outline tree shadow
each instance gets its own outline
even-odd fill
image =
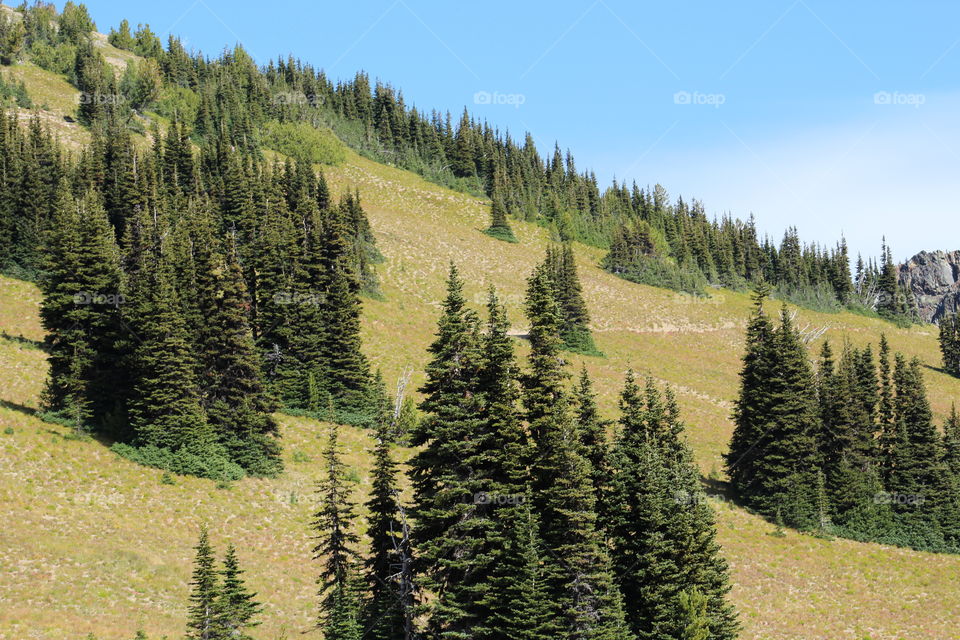
[[[922,363],[923,368],[952,377],[958,377],[957,375],[951,372],[944,368],[931,365],[926,363]]]
[[[15,411],[19,412],[32,417],[37,417],[38,413],[38,409],[29,406],[3,399],[0,399],[0,407],[6,408]]]
[[[8,333],[5,330],[0,332],[0,338],[13,343],[20,344],[28,348],[40,350],[44,349],[43,341],[29,338],[22,335],[16,335]]]

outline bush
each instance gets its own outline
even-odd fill
[[[584,328],[578,328],[578,329],[564,336],[563,349],[573,353],[590,356],[602,357],[604,353],[598,350],[594,342],[592,335],[588,329]]]
[[[828,284],[822,283],[818,285],[807,285],[795,288],[777,287],[773,293],[773,297],[815,311],[826,313],[837,313],[843,310],[843,306],[837,298],[833,288]]]
[[[518,241],[509,227],[489,227],[483,232],[487,235],[500,240],[512,243],[517,243]]]
[[[338,424],[366,428],[371,428],[375,426],[376,422],[376,416],[374,412],[341,410],[327,411],[312,411],[296,408],[283,408],[282,413],[296,417],[304,417],[321,421],[333,422]]]
[[[69,43],[63,43],[53,46],[43,42],[36,42],[30,48],[30,60],[41,68],[59,74],[68,74],[72,71],[76,55],[76,47]]]
[[[174,86],[169,86],[162,89],[155,103],[158,114],[170,120],[177,120],[189,129],[192,129],[200,103],[200,97],[193,91],[186,88]]]
[[[338,165],[346,159],[345,145],[327,128],[317,128],[303,122],[287,122],[271,121],[266,124],[262,143],[265,147],[295,158],[304,159],[310,162],[331,165]]]
[[[135,463],[160,469],[180,475],[189,475],[221,481],[232,481],[242,479],[246,474],[240,466],[229,460],[226,452],[220,446],[212,446],[198,450],[183,449],[176,451],[151,445],[137,447],[122,443],[116,443],[110,447],[114,453]]]
[[[10,102],[14,103],[19,107],[27,109],[32,108],[32,102],[23,83],[15,81],[10,82],[6,81],[0,75],[0,103],[5,103]]]
[[[622,278],[632,282],[699,295],[703,295],[708,281],[699,270],[692,270],[681,267],[671,260],[653,256],[639,256],[633,260],[628,270],[615,270],[608,268],[608,270]]]

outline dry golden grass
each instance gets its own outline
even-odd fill
[[[80,638],[93,631],[100,640],[126,640],[140,626],[153,638],[182,634],[192,550],[200,523],[209,524],[215,544],[236,543],[251,584],[268,606],[257,638],[292,638],[311,628],[315,610],[317,564],[311,561],[308,529],[325,427],[311,420],[281,417],[287,473],[275,480],[245,480],[226,490],[200,479],[177,478],[175,487],[160,483],[160,472],[120,460],[99,442],[65,439],[66,430],[33,417],[44,376],[43,353],[16,340],[0,340],[0,519],[0,638]],[[728,504],[718,502],[719,537],[734,574],[733,600],[743,615],[744,638],[793,639],[797,638],[942,640],[960,637],[960,559],[841,540],[826,541],[790,532],[785,538],[770,537],[771,525]],[[344,166],[325,169],[334,191],[358,187],[387,263],[378,266],[386,299],[365,301],[365,350],[391,383],[404,368],[413,366],[419,383],[449,262],[456,261],[468,282],[467,296],[481,308],[487,284],[497,285],[519,334],[525,330],[521,304],[525,276],[540,259],[548,236],[536,226],[514,223],[518,244],[503,243],[480,233],[488,221],[485,202],[436,187],[407,172],[381,166],[351,153]],[[577,246],[578,264],[602,357],[571,357],[574,368],[584,361],[596,381],[604,413],[613,417],[623,373],[630,367],[676,386],[699,464],[705,472],[718,466],[731,430],[729,415],[736,389],[743,328],[751,306],[747,295],[718,290],[707,303],[615,278],[596,267],[602,252]],[[885,331],[893,348],[923,359],[933,406],[940,420],[960,393],[960,381],[941,374],[935,332],[927,326],[901,330],[883,322],[850,314],[821,314],[800,309],[799,323],[827,327],[831,341],[875,342]],[[32,285],[0,277],[0,331],[38,341],[43,336],[37,317],[38,292]],[[369,434],[344,427],[347,464],[358,472],[358,497],[369,487]]]

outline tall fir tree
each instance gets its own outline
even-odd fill
[[[593,638],[609,640],[631,638],[626,625],[621,595],[614,584],[610,560],[597,524],[596,501],[591,480],[592,470],[582,451],[583,447],[564,384],[567,376],[560,353],[560,315],[548,269],[541,264],[528,279],[526,306],[530,327],[531,351],[528,370],[523,378],[526,416],[536,447],[531,469],[534,503],[541,517],[541,535],[547,555],[546,585],[560,625],[557,638]]]
[[[317,543],[313,550],[314,557],[323,563],[323,569],[318,580],[320,587],[320,611],[318,627],[322,629],[327,640],[359,640],[362,633],[359,618],[359,603],[357,599],[357,551],[358,537],[354,530],[355,520],[355,508],[347,485],[346,470],[341,458],[338,426],[332,423],[324,453],[324,474],[318,486],[320,507],[312,523]]]
[[[740,376],[740,388],[733,415],[735,425],[728,452],[725,457],[726,467],[733,489],[742,500],[747,501],[760,489],[755,484],[757,470],[756,466],[762,450],[761,443],[766,434],[768,414],[774,401],[767,385],[774,370],[773,347],[774,326],[764,311],[763,305],[769,290],[761,286],[754,294],[754,313],[746,328],[746,345]]]
[[[197,290],[198,306],[204,320],[200,323],[200,383],[203,390],[203,404],[210,423],[233,460],[253,475],[273,476],[282,468],[277,441],[278,426],[270,414],[274,406],[264,387],[260,365],[247,315],[250,305],[241,268],[239,263],[233,234],[228,235],[223,254],[216,252],[211,234],[202,231],[198,234],[195,252],[197,256]]]
[[[368,596],[363,604],[362,623],[365,637],[375,640],[404,640],[408,619],[411,615],[412,596],[403,580],[406,562],[410,555],[409,542],[404,535],[404,524],[400,511],[396,464],[393,459],[390,446],[391,422],[385,418],[378,421],[375,437],[374,461],[371,496],[366,505],[369,511],[367,533],[370,540],[370,553],[366,561],[366,579]]]
[[[960,315],[955,313],[943,315],[939,322],[939,341],[944,369],[950,374],[954,376],[960,377]]]
[[[187,626],[187,639],[192,640],[221,640],[225,637],[218,628],[217,619],[217,604],[221,591],[220,578],[216,568],[216,561],[206,527],[202,527],[197,545],[192,578],[189,610]]]
[[[227,548],[223,563],[221,585],[214,604],[215,626],[224,639],[253,640],[246,630],[259,625],[256,618],[262,611],[262,605],[255,600],[257,594],[249,591],[242,577],[243,572],[240,568],[235,547],[231,544]]]
[[[609,516],[615,575],[626,602],[634,603],[627,611],[627,619],[636,638],[681,638],[691,622],[687,598],[693,591],[701,595],[703,612],[698,618],[700,624],[705,625],[711,638],[736,638],[739,628],[736,613],[726,599],[730,588],[728,568],[717,543],[714,515],[702,489],[691,451],[681,439],[683,428],[675,398],[669,391],[664,398],[649,378],[642,392],[629,373],[621,397],[621,417],[617,440],[611,456],[613,469]]]
[[[78,202],[63,188],[60,195],[54,222],[47,239],[48,251],[45,255],[45,267],[41,285],[44,295],[40,315],[47,334],[45,339],[50,367],[44,394],[45,408],[67,419],[78,428],[93,426],[102,430],[108,421],[122,421],[122,407],[112,395],[124,372],[117,366],[120,355],[117,345],[124,329],[120,315],[120,306],[124,301],[120,285],[121,276],[118,248],[98,195],[90,190]]]

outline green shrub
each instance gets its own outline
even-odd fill
[[[76,54],[76,47],[72,44],[66,42],[53,46],[43,42],[35,42],[30,49],[30,60],[40,68],[59,74],[68,74],[73,70]]]
[[[6,103],[11,102],[15,104],[19,107],[27,109],[32,108],[33,105],[23,82],[11,81],[5,81],[0,74],[0,103]]]
[[[164,470],[179,475],[189,475],[221,481],[233,481],[241,479],[246,475],[241,467],[230,460],[223,449],[217,446],[212,446],[202,450],[193,450],[183,449],[176,451],[151,445],[137,447],[122,443],[115,443],[110,449],[120,456],[139,464]]]
[[[188,128],[192,129],[200,103],[200,98],[195,92],[187,88],[176,86],[167,86],[161,90],[155,102],[156,112],[163,117],[172,120],[177,120]]]
[[[626,270],[619,270],[607,269],[616,275],[631,282],[670,289],[677,291],[699,295],[704,293],[707,282],[703,274],[698,270],[684,269],[671,260],[650,255],[652,256],[637,256]]]
[[[815,286],[807,285],[795,288],[777,287],[773,293],[773,297],[815,311],[826,313],[837,313],[843,310],[843,306],[837,298],[833,288],[827,282]]]
[[[490,227],[483,231],[487,235],[500,240],[512,243],[517,243],[518,241],[509,227]]]
[[[286,155],[311,162],[330,165],[338,165],[346,159],[346,146],[327,128],[317,128],[303,122],[285,122],[271,121],[265,125],[262,142],[263,146]]]

